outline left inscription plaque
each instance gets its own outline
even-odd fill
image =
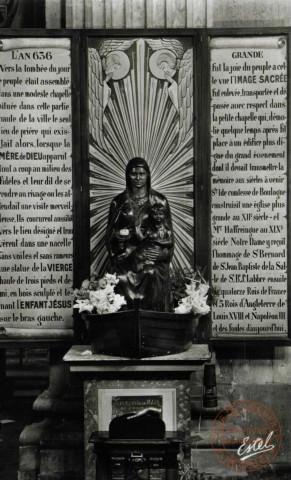
[[[72,201],[71,70],[70,39],[30,38],[24,39],[1,39],[0,64],[0,176],[1,180],[0,203],[0,228],[1,232],[0,251],[0,326],[20,328],[69,328],[72,324],[72,297],[71,291],[73,270],[72,265],[73,248],[72,229]]]

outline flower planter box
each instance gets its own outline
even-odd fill
[[[179,353],[187,350],[191,347],[196,325],[199,317],[192,314],[177,314],[173,313],[149,311],[140,309],[136,309],[107,314],[86,314],[91,342],[92,353],[118,356],[134,358],[139,358]]]

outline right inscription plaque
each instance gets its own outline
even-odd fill
[[[220,287],[220,296],[212,310],[212,325],[213,337],[288,338],[287,265],[287,62],[287,38],[283,36],[252,37],[218,37],[210,39],[211,139],[211,242],[212,282]]]

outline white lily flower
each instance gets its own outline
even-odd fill
[[[104,278],[100,278],[102,279],[99,279],[98,283],[100,288],[103,289],[105,289],[107,285],[107,280]]]
[[[180,314],[186,314],[191,312],[191,305],[189,309],[188,306],[188,305],[181,303],[179,306],[174,309],[175,313]]]
[[[90,280],[87,279],[82,282],[81,288],[88,289],[90,285]]]
[[[196,280],[192,280],[191,283],[186,285],[186,296],[179,301],[179,306],[174,309],[175,313],[183,314],[192,312],[196,315],[205,315],[209,313],[210,309],[209,305],[207,303],[207,294],[209,289],[209,285],[205,283],[200,283]]]
[[[112,274],[106,273],[105,276],[104,276],[107,281],[108,282],[114,285],[116,285],[119,281],[119,280],[116,276],[116,274]]]
[[[77,300],[77,302],[74,306],[73,304],[73,308],[77,308],[79,309],[79,313],[86,312],[90,312],[91,314],[94,308],[94,307],[88,298],[84,300]]]
[[[200,295],[204,297],[205,296],[207,295],[209,289],[209,285],[204,283],[201,283],[198,288],[199,292]]]
[[[126,305],[127,302],[126,301],[124,297],[119,294],[116,294],[114,297],[113,303],[115,310],[116,311],[120,309],[122,307],[120,306]]]

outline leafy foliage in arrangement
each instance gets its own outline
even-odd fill
[[[191,312],[197,315],[205,315],[209,313],[210,307],[216,299],[218,295],[217,289],[209,285],[209,284],[204,277],[204,273],[198,266],[195,270],[188,268],[180,268],[172,269],[171,274],[171,285],[175,308],[174,309],[175,313],[179,313],[182,314]]]

